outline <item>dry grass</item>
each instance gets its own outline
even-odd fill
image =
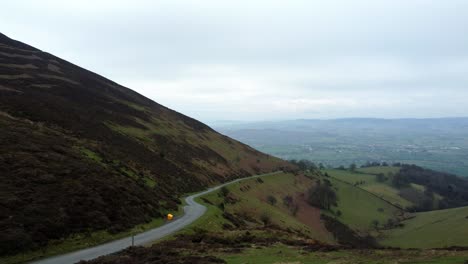
[[[23,92],[12,88],[10,88],[0,85],[0,91],[5,91],[14,92],[21,93]]]
[[[64,81],[72,84],[79,85],[79,83],[70,79],[60,76],[48,74],[37,74],[40,76],[44,78],[51,79],[55,79]]]
[[[60,69],[61,68],[56,65],[52,64],[49,63],[47,67],[49,70],[54,72],[62,74],[60,73],[62,73]]]
[[[23,69],[38,69],[38,67],[32,64],[8,64],[0,63],[0,67],[10,68]]]
[[[0,75],[0,79],[14,80],[17,79],[29,79],[34,78],[30,75],[26,74],[19,74],[17,75]]]
[[[39,57],[33,54],[34,55],[30,55],[14,54],[2,52],[0,52],[0,56],[2,56],[12,58],[21,58],[35,60],[41,60],[43,59]]]

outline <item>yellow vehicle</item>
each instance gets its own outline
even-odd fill
[[[167,214],[167,220],[170,221],[173,219],[173,215],[171,214]]]

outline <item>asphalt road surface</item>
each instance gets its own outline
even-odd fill
[[[209,189],[205,191],[189,196],[185,200],[187,205],[184,208],[184,215],[160,227],[152,229],[134,236],[134,245],[143,245],[159,239],[182,229],[196,220],[206,212],[207,208],[204,206],[194,201],[194,199],[198,197],[219,189],[227,185],[249,178],[254,178],[272,174],[266,174],[264,175],[258,175],[235,180]],[[131,236],[93,247],[61,255],[56,256],[33,262],[35,264],[69,264],[78,262],[81,260],[90,260],[102,256],[117,252],[131,246],[132,242],[132,238]]]

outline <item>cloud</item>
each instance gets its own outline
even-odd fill
[[[409,1],[404,0],[384,1],[365,0],[289,1],[181,1],[137,1],[99,1],[19,0],[3,3],[0,17],[3,33],[71,61],[131,88],[160,103],[204,121],[224,119],[266,119],[325,118],[359,116],[392,117],[426,117],[468,115],[464,102],[468,99],[468,36],[464,26],[468,24],[468,2],[463,0]]]
[[[298,98],[296,99],[276,100],[271,102],[271,106],[278,111],[291,113],[295,113],[312,112],[316,112],[321,110],[327,107],[339,107],[352,108],[357,106],[358,102],[354,99],[339,98],[317,99],[304,99]]]
[[[452,68],[462,70],[463,62],[455,61],[433,64],[418,64],[384,59],[346,58],[341,61],[335,60],[321,64],[285,68],[271,65],[188,65],[173,79],[156,80],[152,79],[142,82],[127,81],[125,84],[158,101],[162,101],[171,107],[193,116],[210,120],[233,119],[269,119],[302,118],[328,118],[366,116],[399,117],[424,116],[424,112],[432,116],[459,115],[464,113],[462,104],[452,104],[460,98],[467,98],[468,92],[461,84],[465,84],[464,79],[466,75],[461,74],[458,79],[453,79],[455,70],[446,70]]]

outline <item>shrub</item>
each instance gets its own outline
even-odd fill
[[[219,207],[223,212],[225,210],[225,206],[224,202],[222,202],[218,205],[218,209]]]
[[[296,204],[294,204],[289,208],[292,215],[295,216],[296,216],[296,215],[299,210],[299,206]]]
[[[292,205],[293,201],[293,197],[289,195],[285,195],[287,196],[283,197],[283,203],[286,207],[290,207],[288,206]]]
[[[267,225],[271,224],[271,217],[268,213],[264,212],[260,217],[261,222],[265,225],[263,226],[269,226]]]
[[[390,218],[391,219],[388,219],[386,224],[385,225],[386,228],[392,228],[398,223],[394,222],[396,221],[394,220]]]
[[[269,204],[274,206],[275,204],[276,206],[277,200],[273,195],[268,195],[267,198],[267,200]]]
[[[376,180],[379,182],[385,182],[387,179],[383,173],[380,173],[376,175]]]
[[[220,192],[221,196],[225,197],[230,193],[229,189],[225,186],[223,186],[220,190]]]
[[[320,181],[317,181],[317,185],[308,190],[308,196],[307,201],[310,205],[318,207],[322,209],[329,210],[330,210],[331,206],[336,206],[337,204],[337,198],[336,194],[331,186],[331,182],[327,181],[323,184],[322,185]]]
[[[2,231],[0,238],[0,255],[12,254],[31,249],[34,245],[34,244],[30,236],[24,231],[20,229],[9,229]]]
[[[192,237],[192,242],[195,243],[200,243],[207,235],[207,230],[200,228],[197,227],[193,229],[194,233]]]

